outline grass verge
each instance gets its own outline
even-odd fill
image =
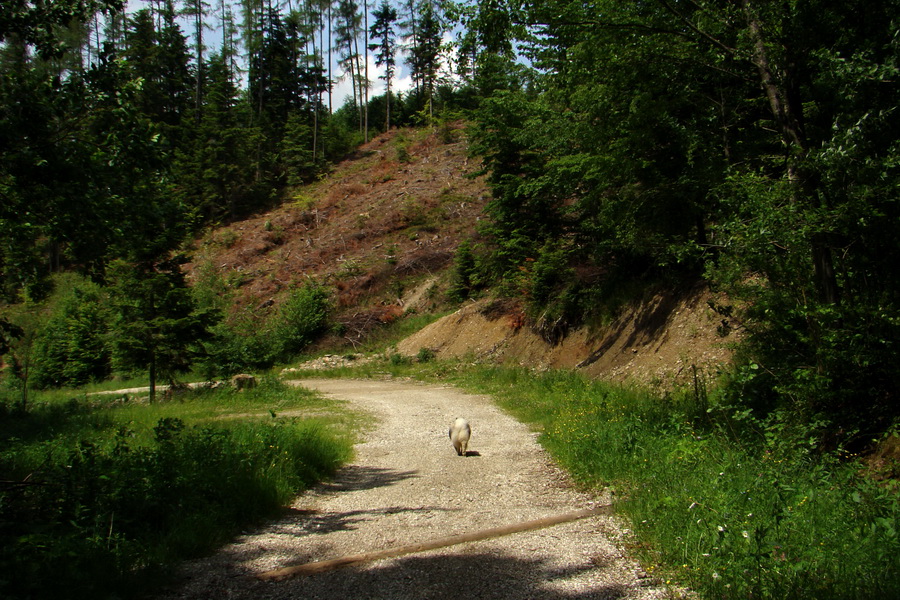
[[[660,397],[643,390],[608,385],[565,372],[535,373],[529,370],[432,362],[388,361],[359,370],[356,374],[386,373],[447,381],[494,397],[506,409],[541,432],[541,443],[580,483],[589,487],[611,486],[618,498],[617,509],[630,519],[634,533],[631,549],[661,581],[688,586],[704,598],[841,599],[900,598],[900,499],[897,482],[877,482],[864,475],[860,464],[851,457],[821,451],[810,443],[809,428],[783,422],[777,415],[763,421],[749,413],[716,405],[716,399],[688,393]]]
[[[8,411],[0,422],[0,596],[11,598],[46,597],[87,598],[133,596],[175,561],[207,552],[247,527],[275,514],[299,492],[331,474],[352,455],[352,440],[347,432],[354,419],[344,408],[304,390],[289,388],[270,380],[255,389],[239,393],[228,390],[201,390],[183,393],[170,402],[142,405],[112,397],[38,401],[26,415]],[[279,412],[294,414],[314,412],[318,419],[278,416]]]

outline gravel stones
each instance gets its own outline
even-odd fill
[[[246,533],[210,557],[185,563],[181,570],[182,580],[162,598],[380,599],[471,598],[516,599],[622,598],[647,599],[666,598],[666,590],[644,575],[637,563],[622,554],[622,528],[616,517],[598,516],[544,528],[387,559],[279,582],[260,581],[257,575],[286,566],[332,559],[469,533],[595,507],[608,500],[573,489],[566,475],[552,463],[536,441],[536,434],[498,409],[488,397],[464,393],[454,388],[398,381],[310,380],[297,383],[347,401],[372,415],[373,426],[356,448],[357,458],[330,481],[297,498],[289,514],[257,531]],[[459,457],[447,440],[447,423],[461,414],[473,424],[468,457]]]

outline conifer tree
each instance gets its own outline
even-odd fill
[[[362,106],[363,102],[362,77],[360,65],[359,38],[362,20],[356,0],[339,0],[338,7],[338,24],[335,31],[335,43],[342,49],[341,59],[339,63],[344,70],[344,75],[350,78],[353,97],[353,104],[357,112],[360,128],[362,132],[363,122]]]
[[[214,314],[197,310],[180,268],[183,259],[174,258],[156,262],[114,262],[111,268],[113,304],[116,317],[114,321],[115,339],[115,357],[122,368],[147,370],[150,387],[150,403],[155,400],[158,379],[163,379],[171,383],[178,374],[187,372],[204,351],[201,342],[211,337],[209,331],[215,320]]]
[[[194,48],[195,87],[194,91],[195,101],[194,107],[196,120],[202,117],[203,98],[203,88],[202,84],[204,76],[204,53],[205,49],[204,40],[204,30],[210,28],[206,21],[211,5],[205,0],[182,0],[184,4],[180,14],[189,18],[193,26]]]
[[[379,41],[369,46],[370,50],[376,51],[375,58],[376,65],[385,67],[385,75],[381,77],[386,81],[386,95],[385,129],[389,131],[391,124],[391,87],[395,72],[396,61],[395,56],[397,47],[394,26],[398,18],[397,10],[391,6],[387,0],[383,0],[373,15],[374,19],[370,32],[372,38]]]
[[[416,0],[405,0],[402,4],[402,21],[398,24],[403,32],[403,38],[404,44],[402,48],[410,58],[415,53],[420,41],[418,7]],[[411,75],[415,88],[415,92],[417,96],[421,94],[421,85],[420,74],[417,68],[411,68]]]
[[[431,0],[424,0],[421,5],[419,23],[419,41],[410,59],[410,66],[418,72],[422,85],[423,96],[428,102],[430,116],[433,116],[433,107],[434,95],[437,85],[438,75],[441,65],[440,53],[442,48],[442,37],[444,30],[444,25],[438,7]]]

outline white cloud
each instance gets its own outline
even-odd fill
[[[405,52],[399,51],[396,57],[396,69],[394,78],[391,83],[392,93],[406,93],[414,88],[414,83],[409,69],[405,63],[407,56]],[[459,77],[450,71],[456,58],[454,54],[454,42],[455,38],[453,32],[445,32],[442,41],[446,49],[441,57],[441,71],[439,75],[442,80],[454,83],[459,83]],[[371,85],[368,96],[372,98],[384,94],[386,86],[385,80],[381,79],[385,72],[385,67],[376,67],[374,55],[369,55],[369,77]],[[351,82],[348,77],[335,82],[333,94],[335,109],[352,100],[353,91]],[[335,65],[333,74],[341,73]]]
[[[411,75],[404,63],[405,58],[401,53],[397,53],[395,73],[391,83],[391,89],[394,94],[407,92],[413,88],[413,83]],[[382,78],[386,71],[385,67],[376,66],[374,55],[370,54],[368,58],[370,86],[369,93],[369,99],[385,93],[386,81]],[[333,96],[335,109],[352,100],[353,88],[349,76],[335,82]],[[336,75],[341,71],[336,69],[332,72]]]

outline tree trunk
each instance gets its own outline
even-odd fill
[[[413,0],[409,0],[408,4],[410,13],[412,36],[412,56],[416,56],[418,49],[419,40],[418,27],[416,17],[416,8]],[[419,69],[417,66],[413,71],[412,75],[417,95],[421,94]]]
[[[386,89],[386,126],[385,130],[390,131],[391,102],[391,88],[390,75],[387,80]]]
[[[151,357],[149,368],[149,403],[152,404],[155,402],[156,390],[156,358],[154,353]]]
[[[202,0],[197,0],[195,7],[196,12],[195,19],[196,61],[196,95],[195,102],[196,114],[195,118],[198,123],[202,120],[203,100],[203,29],[204,25],[203,20],[203,11]]]
[[[348,38],[347,44],[349,59],[349,66],[354,107],[359,107],[358,101],[357,86],[358,82],[357,75],[357,70],[355,61],[353,40]]]
[[[22,413],[27,412],[28,402],[28,388],[30,373],[30,359],[23,365],[22,372],[22,376],[21,380],[22,384],[21,397],[21,409]]]
[[[332,11],[332,3],[329,2],[328,7],[328,37],[329,41],[328,52],[328,88],[329,110],[329,115],[333,114],[333,84],[332,59],[333,39],[332,26],[333,22]]]
[[[359,42],[359,32],[354,30],[353,44],[354,52],[354,56],[351,68],[358,93],[359,100],[357,106],[359,111],[358,115],[359,127],[361,133],[364,127],[363,118],[363,95],[362,67],[360,63]]]
[[[363,0],[364,27],[363,31],[364,41],[364,87],[365,93],[364,116],[364,140],[367,144],[369,140],[368,132],[369,128],[368,120],[369,88],[368,57],[369,50],[368,47],[369,43],[368,18],[368,0]]]
[[[811,204],[817,195],[816,176],[803,165],[808,155],[808,146],[802,123],[802,104],[790,93],[793,74],[787,67],[783,68],[782,81],[778,80],[771,64],[763,35],[760,21],[751,8],[750,0],[741,0],[752,44],[752,60],[759,73],[761,86],[767,98],[771,112],[782,133],[787,150],[787,177],[793,188],[794,201]],[[814,269],[814,277],[821,301],[830,304],[839,303],[839,293],[831,250],[827,243],[827,236],[823,231],[812,236],[810,240]]]

